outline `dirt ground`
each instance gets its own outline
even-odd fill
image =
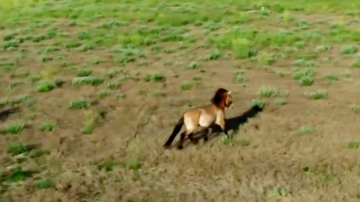
[[[0,93],[2,97],[1,110],[17,108],[15,113],[1,113],[0,118],[1,135],[0,144],[1,201],[53,202],[58,201],[76,202],[155,201],[248,201],[280,201],[287,202],[310,201],[356,201],[360,200],[359,159],[358,151],[360,126],[359,105],[360,70],[352,64],[359,57],[357,53],[346,55],[340,53],[345,45],[359,43],[355,41],[334,42],[334,36],[325,31],[321,34],[330,39],[316,42],[305,39],[307,46],[287,58],[278,57],[275,63],[264,65],[257,60],[234,58],[229,50],[222,50],[224,54],[229,53],[231,57],[205,61],[212,49],[195,47],[203,45],[204,40],[198,29],[189,25],[190,32],[197,38],[195,43],[161,42],[155,44],[164,48],[168,52],[156,52],[154,46],[141,48],[147,53],[146,57],[137,57],[135,61],[120,66],[114,63],[121,54],[101,47],[86,52],[65,48],[53,52],[49,50],[64,40],[69,44],[75,40],[75,34],[88,27],[64,27],[62,20],[58,28],[69,33],[69,38],[50,39],[37,43],[27,40],[18,47],[1,51],[1,72]],[[213,93],[220,87],[233,91],[234,108],[225,112],[234,140],[226,139],[224,134],[214,134],[208,143],[195,145],[188,143],[183,150],[177,150],[176,146],[164,151],[163,146],[184,109],[209,103]],[[311,86],[301,86],[293,74],[308,67],[295,67],[294,62],[299,56],[312,52],[317,47],[328,43],[332,44],[332,49],[318,54],[315,59],[310,59],[317,64],[309,68],[316,71]],[[265,30],[291,29],[302,20],[310,21],[310,30],[327,30],[330,24],[317,23],[314,16],[297,14],[295,22],[279,24],[278,29],[270,28],[277,23],[274,16],[254,22],[246,30],[258,26]],[[91,70],[91,76],[106,78],[100,85],[75,84],[74,80],[84,69]],[[62,85],[46,92],[39,92],[39,82],[62,81]],[[267,95],[258,92],[264,87],[275,88],[286,95]],[[251,100],[260,100],[266,104],[262,111],[253,111]],[[321,89],[326,90],[326,95],[317,99],[307,94]],[[88,100],[87,107],[74,107],[74,100]],[[244,80],[234,78],[238,71],[243,71]],[[260,50],[270,54],[270,45]],[[215,31],[219,33],[229,31],[226,27]],[[349,24],[349,34],[356,34]],[[143,78],[150,74],[149,83]],[[23,145],[34,145],[30,150]],[[185,44],[192,48],[180,48]],[[321,15],[325,21],[330,18]],[[287,52],[282,48],[277,52]],[[346,32],[339,32],[344,37]],[[195,60],[197,65],[190,65]],[[265,28],[259,25],[270,25]],[[173,142],[175,146],[178,138]]]

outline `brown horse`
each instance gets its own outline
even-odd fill
[[[198,107],[189,109],[184,112],[176,125],[173,130],[172,134],[164,145],[164,148],[169,148],[172,142],[181,129],[184,124],[185,126],[185,131],[181,135],[180,144],[177,149],[182,149],[184,140],[188,138],[194,143],[196,143],[192,137],[193,133],[199,126],[207,128],[207,133],[204,137],[205,143],[208,139],[207,135],[208,136],[212,131],[210,127],[215,121],[216,125],[220,126],[224,133],[229,137],[230,137],[225,127],[225,107],[232,109],[233,106],[232,101],[231,92],[223,88],[219,88],[211,100],[211,103],[205,106]]]

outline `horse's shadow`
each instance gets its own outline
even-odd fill
[[[226,130],[228,131],[233,130],[234,132],[233,131],[234,135],[239,130],[241,125],[245,124],[249,119],[254,117],[264,110],[258,106],[254,106],[243,113],[241,115],[231,118],[225,120],[226,124]],[[215,124],[209,127],[212,129],[212,133],[208,135],[208,141],[215,138],[221,134],[222,132],[223,134],[222,129],[219,126],[215,125]],[[207,135],[205,130],[203,127],[203,129],[193,134],[193,139],[198,142],[205,135]],[[190,141],[186,140],[188,141],[184,142],[184,146],[190,144]],[[175,145],[179,145],[180,141],[178,141]]]

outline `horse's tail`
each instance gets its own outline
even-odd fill
[[[175,138],[177,134],[178,134],[182,127],[184,123],[184,116],[182,116],[177,123],[174,128],[172,133],[167,141],[164,145],[165,149],[166,148],[170,147],[171,144]]]

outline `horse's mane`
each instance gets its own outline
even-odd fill
[[[229,91],[223,88],[219,88],[215,93],[216,94],[212,97],[211,102],[216,105],[218,105],[222,102],[224,98],[224,94]]]

